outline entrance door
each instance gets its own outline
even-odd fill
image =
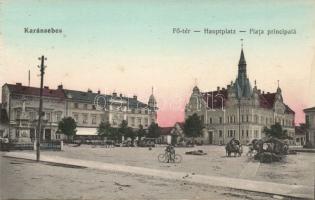
[[[32,128],[30,130],[30,135],[31,141],[34,141],[36,136],[35,135],[35,130],[36,129]]]
[[[213,131],[209,131],[209,144],[213,144]]]
[[[51,139],[51,129],[45,129],[45,139],[46,141],[50,141]]]

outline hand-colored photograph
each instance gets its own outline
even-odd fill
[[[0,0],[0,199],[118,199],[122,200],[181,199],[207,200],[212,199],[298,199],[314,199],[315,159],[315,40],[315,0],[257,1],[214,0],[152,1],[134,0],[126,1],[98,0],[84,1]]]

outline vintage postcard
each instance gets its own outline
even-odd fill
[[[173,1],[133,0],[114,1],[110,0],[70,1],[48,0],[0,0],[0,199],[210,199],[314,199],[315,126],[315,0],[252,1],[246,0]]]

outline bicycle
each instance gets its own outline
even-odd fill
[[[164,163],[168,162],[179,163],[182,161],[182,156],[178,154],[172,154],[168,152],[164,152],[166,153],[160,154],[159,153],[158,157],[159,162],[164,162]]]

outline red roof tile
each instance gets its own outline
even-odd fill
[[[267,94],[263,94],[259,95],[260,106],[263,108],[272,109],[274,104],[275,98],[276,93],[265,93]]]
[[[219,91],[218,90],[209,92],[201,93],[205,101],[208,102],[208,107],[211,108],[212,108],[212,105],[214,109],[221,109],[222,107],[222,98],[220,96],[224,97],[223,98],[223,106],[225,106],[227,98],[227,89],[219,90]],[[212,97],[213,94],[213,99]],[[213,104],[212,102],[213,100]]]
[[[171,129],[172,131],[173,127],[162,127],[160,128],[161,132],[161,135],[170,135],[171,133]]]
[[[306,126],[295,126],[295,135],[306,135],[307,130],[306,132]]]
[[[11,92],[15,94],[21,94],[39,96],[40,94],[40,89],[35,87],[32,87],[24,86],[20,84],[6,84]],[[55,89],[43,88],[43,96],[50,97],[61,98],[65,98],[64,92],[63,91],[59,89]]]

